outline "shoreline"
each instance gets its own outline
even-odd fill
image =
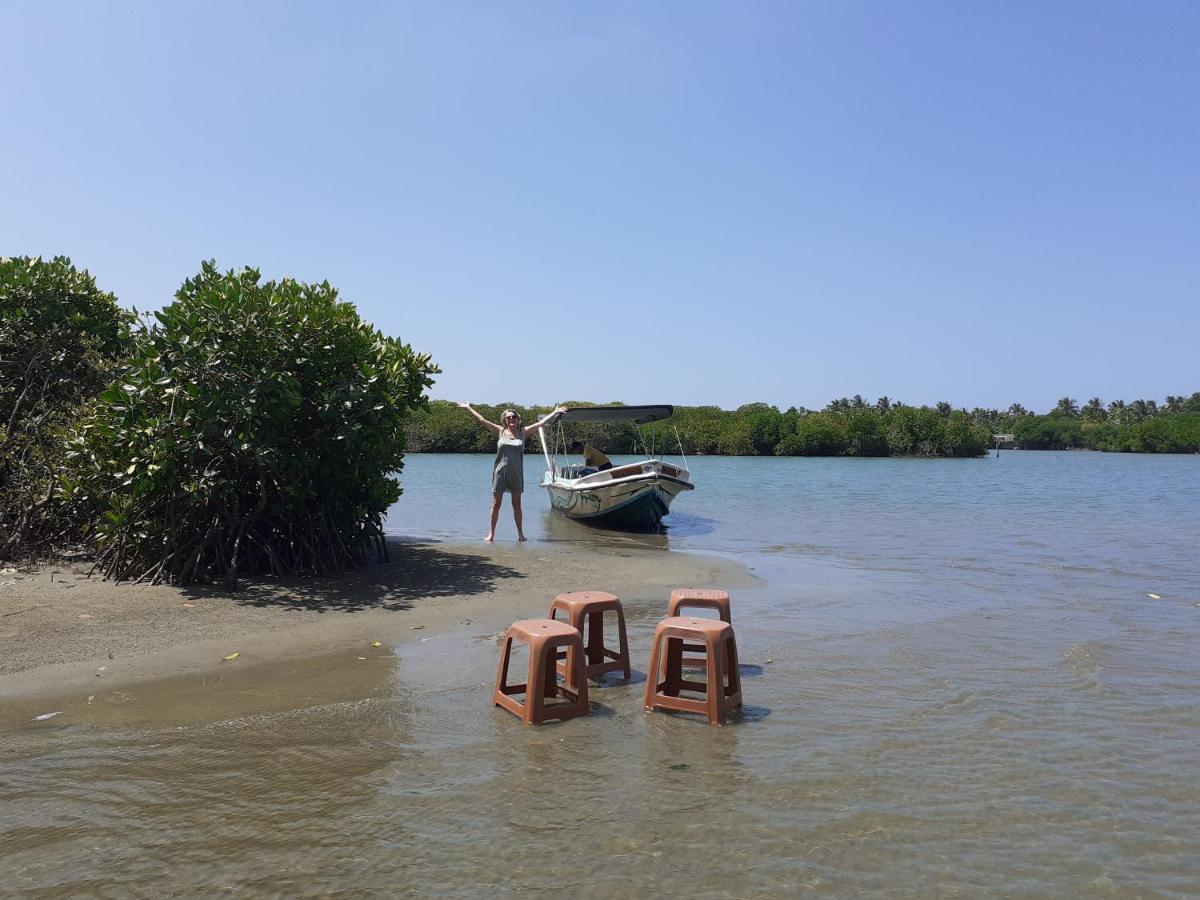
[[[628,602],[660,600],[664,611],[670,588],[684,586],[738,588],[759,581],[741,564],[720,558],[634,547],[564,548],[542,542],[474,544],[388,538],[389,559],[333,576],[247,580],[237,593],[210,586],[136,585],[89,578],[87,561],[49,564],[0,576],[0,708],[35,699],[104,690],[173,677],[246,670],[356,648],[363,657],[426,636],[466,629],[485,634],[500,632],[516,619],[544,616],[554,595],[571,590],[606,589]]]

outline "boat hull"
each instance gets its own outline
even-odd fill
[[[641,477],[624,479],[608,484],[574,484],[561,480],[546,485],[553,509],[571,519],[607,528],[638,531],[654,531],[660,529],[662,518],[668,514],[671,503],[680,492],[693,489],[690,483],[654,474],[648,474]]]

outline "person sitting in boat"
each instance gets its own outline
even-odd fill
[[[493,542],[503,495],[506,491],[510,494],[514,518],[519,541],[524,541],[521,495],[523,491],[523,452],[525,440],[553,421],[566,410],[566,406],[558,406],[549,414],[526,428],[519,413],[511,409],[502,412],[500,424],[491,422],[477,412],[467,402],[457,402],[458,406],[466,410],[482,425],[497,435],[497,449],[492,478],[493,499],[490,514],[489,530],[484,540]]]
[[[585,445],[578,441],[574,441],[570,448],[570,452],[583,454],[585,465],[591,468],[595,471],[604,471],[612,468],[611,460],[604,454],[600,451],[590,446]]]

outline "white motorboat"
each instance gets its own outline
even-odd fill
[[[572,407],[567,409],[556,421],[555,453],[551,453],[545,434],[547,429],[538,432],[548,467],[541,483],[548,491],[552,508],[569,518],[605,527],[627,530],[648,531],[658,530],[675,497],[694,488],[684,457],[682,465],[668,464],[652,454],[653,447],[642,442],[647,458],[601,470],[582,465],[557,465],[559,445],[565,450],[567,445],[563,426],[575,422],[607,422],[630,421],[639,426],[667,418],[674,412],[671,405],[643,406]]]

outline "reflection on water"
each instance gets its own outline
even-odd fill
[[[580,543],[592,546],[634,546],[655,549],[669,549],[672,545],[672,538],[678,546],[679,538],[696,537],[712,533],[716,522],[707,518],[682,512],[672,513],[662,524],[659,531],[650,533],[612,530],[572,520],[560,514],[547,510],[532,516],[541,529],[538,539],[550,542],[567,543]]]
[[[572,520],[554,512],[544,511],[537,518],[542,529],[539,540],[557,543],[582,545],[585,549],[593,547],[632,547],[662,550],[669,549],[669,540],[666,530],[654,533],[616,531],[593,526]]]
[[[642,679],[595,688],[593,716],[535,729],[488,705],[498,650],[494,636],[439,632],[368,661],[334,658],[311,661],[307,682],[290,671],[256,673],[250,684],[225,683],[226,699],[194,716],[207,685],[191,682],[132,697],[120,714],[73,712],[45,722],[6,719],[0,735],[0,892],[28,895],[132,894],[509,894],[611,896],[779,897],[810,890],[841,896],[1184,896],[1196,891],[1200,853],[1200,588],[1191,563],[1173,555],[1195,536],[1196,473],[1164,460],[1113,486],[1117,500],[1089,501],[1061,465],[1081,466],[1098,457],[1075,455],[1076,462],[1038,461],[1058,474],[1024,474],[1051,498],[1043,507],[1012,485],[1013,517],[1002,521],[961,508],[936,511],[923,495],[949,495],[932,468],[908,467],[884,480],[907,481],[912,509],[961,528],[932,535],[929,521],[901,522],[895,482],[874,501],[852,499],[845,522],[832,519],[828,503],[787,494],[790,508],[713,520],[708,535],[603,536],[572,522],[547,518],[538,537],[562,542],[566,552],[627,553],[704,539],[753,566],[766,582],[733,598],[747,709],[723,729],[694,717],[642,712]],[[644,668],[661,602],[631,600],[627,612],[635,668]],[[222,716],[243,690],[291,690],[290,708]],[[1136,491],[1166,485],[1186,500],[1162,499],[1153,516],[1140,509]],[[1073,482],[1076,501],[1053,508],[1066,489],[1045,483]],[[1123,530],[1132,520],[1141,531],[1126,544]],[[970,462],[945,477],[968,479]]]

